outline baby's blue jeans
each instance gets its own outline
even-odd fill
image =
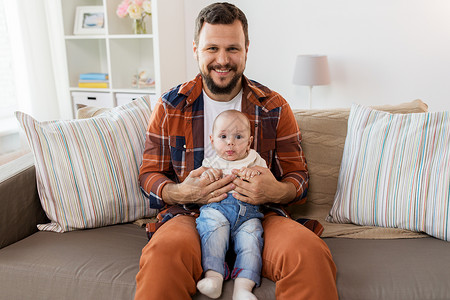
[[[264,216],[259,210],[258,206],[252,205],[238,200],[228,193],[228,197],[220,202],[207,204],[200,208],[200,215],[196,221],[199,234],[201,239],[202,253],[202,266],[204,271],[213,270],[221,274],[226,278],[230,275],[224,259],[230,243],[230,236],[234,246],[234,250],[236,254],[236,259],[234,267],[231,273],[231,278],[243,277],[254,281],[258,287],[260,282],[262,262],[261,255],[263,244],[263,230],[260,219]]]

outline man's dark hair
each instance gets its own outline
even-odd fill
[[[222,3],[215,3],[208,6],[202,9],[199,14],[196,20],[194,38],[196,45],[198,45],[200,32],[204,23],[215,24],[223,24],[228,25],[234,23],[235,20],[239,20],[242,25],[245,37],[245,44],[247,47],[249,42],[248,35],[248,25],[247,20],[245,15],[239,8],[234,5],[229,3],[224,2]]]

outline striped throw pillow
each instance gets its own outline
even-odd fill
[[[42,206],[52,223],[38,225],[38,229],[57,232],[63,232],[87,228],[91,228],[133,221],[139,218],[155,215],[156,211],[149,208],[149,203],[140,191],[138,176],[144,147],[146,130],[151,113],[149,98],[143,97],[134,101],[89,119],[39,122],[23,112],[16,112],[16,117],[25,131],[34,155],[38,190]]]
[[[330,222],[399,228],[426,233],[443,240],[450,240],[450,112],[436,112],[409,114],[392,114],[353,104],[349,117],[347,134],[334,203],[327,219]]]

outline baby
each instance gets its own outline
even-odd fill
[[[205,205],[200,208],[200,215],[196,221],[201,240],[202,252],[202,266],[205,273],[203,279],[198,282],[197,287],[201,293],[211,298],[217,298],[221,295],[223,280],[229,276],[235,280],[234,284],[233,299],[257,299],[252,292],[253,287],[260,284],[262,263],[261,254],[263,246],[263,230],[260,219],[264,216],[259,210],[258,206],[239,201],[232,196],[230,191],[227,198],[222,201]],[[238,169],[240,177],[245,180],[250,180],[261,173],[249,167],[256,166],[267,167],[266,163],[255,150],[249,148],[253,140],[250,129],[250,122],[244,114],[235,110],[227,110],[218,115],[214,122],[210,141],[216,153],[214,157],[204,158],[203,166],[210,168],[201,175],[212,181],[218,180],[223,175],[230,174],[232,169]],[[230,237],[236,256],[234,267],[230,275],[225,261],[225,256],[229,246]]]

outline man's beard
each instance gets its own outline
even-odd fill
[[[221,95],[226,94],[230,94],[236,86],[243,74],[244,73],[236,73],[231,80],[228,85],[221,87],[223,86],[218,86],[214,81],[211,76],[200,71],[201,75],[209,90],[214,94],[219,94]],[[225,68],[229,69],[236,72],[236,67],[232,67],[226,64]],[[216,66],[211,66],[207,68],[209,72],[214,71],[212,70],[216,68]]]

